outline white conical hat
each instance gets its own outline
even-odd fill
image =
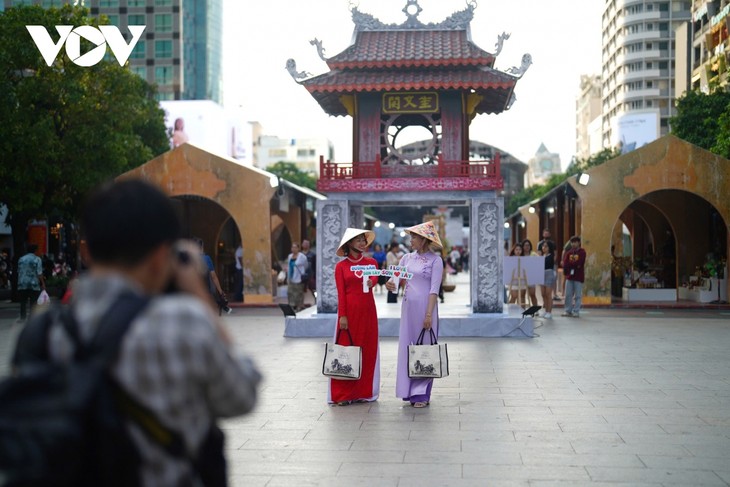
[[[343,258],[345,255],[343,247],[347,242],[360,235],[364,234],[366,238],[367,245],[370,246],[375,239],[375,233],[369,230],[353,228],[347,228],[342,238],[339,246],[335,254]]]
[[[432,221],[429,221],[410,227],[404,230],[404,231],[409,233],[416,234],[427,239],[440,248],[443,248],[441,241],[435,226]]]

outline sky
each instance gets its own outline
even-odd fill
[[[406,18],[402,10],[407,0],[290,0],[262,1],[224,0],[224,106],[239,111],[244,120],[261,122],[265,135],[274,135],[284,138],[327,137],[334,143],[336,162],[352,162],[352,118],[328,116],[304,87],[297,84],[285,69],[287,59],[292,58],[297,62],[297,70],[319,75],[329,70],[309,41],[318,37],[323,43],[326,58],[334,56],[350,46],[354,29],[350,9],[350,4],[386,23],[402,23]],[[470,129],[471,138],[495,146],[525,162],[533,157],[542,143],[552,152],[559,154],[563,168],[567,167],[575,153],[575,105],[581,74],[599,74],[601,65],[601,16],[605,0],[478,0],[471,26],[472,41],[483,50],[494,53],[498,35],[505,31],[510,35],[495,63],[495,68],[502,71],[520,65],[523,54],[531,53],[533,64],[514,88],[517,99],[511,109],[500,114],[480,115],[475,118]],[[465,0],[418,0],[423,10],[418,19],[425,23],[440,22],[453,13],[467,8]]]

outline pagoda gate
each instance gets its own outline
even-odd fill
[[[347,226],[362,227],[365,206],[446,205],[469,205],[470,211],[471,313],[476,314],[503,313],[503,200],[499,193],[503,186],[498,155],[491,160],[469,160],[469,129],[471,120],[478,114],[496,114],[509,109],[515,99],[514,87],[531,63],[530,54],[523,55],[522,64],[504,72],[494,69],[494,63],[508,34],[499,35],[494,53],[485,52],[471,41],[470,26],[476,6],[476,1],[468,2],[465,10],[455,13],[440,23],[424,24],[417,18],[422,10],[417,0],[408,0],[404,9],[406,21],[400,25],[386,24],[354,7],[350,10],[355,27],[352,45],[334,57],[325,57],[323,44],[316,39],[312,41],[330,71],[315,77],[297,70],[295,60],[289,59],[287,68],[295,81],[305,87],[327,113],[336,116],[350,116],[353,120],[353,163],[320,160],[319,191],[327,194],[329,199],[317,202],[317,316],[337,312],[337,294],[333,274],[338,259],[334,253]],[[404,129],[417,126],[429,141],[419,153],[401,151],[402,146],[414,140],[398,141]]]

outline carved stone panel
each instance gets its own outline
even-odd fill
[[[364,208],[362,205],[354,204],[350,201],[349,210],[349,216],[350,214],[349,222],[349,227],[356,228],[362,228],[363,223],[364,219]]]
[[[335,266],[340,259],[335,253],[350,218],[348,201],[342,200],[317,200],[316,205],[318,218],[316,251],[317,255],[317,313],[337,313],[337,293],[334,275]]]
[[[472,227],[470,239],[471,255],[471,281],[472,309],[474,313],[502,313],[504,297],[503,270],[503,234],[504,204],[501,196],[491,198],[473,198],[471,206],[471,217]]]

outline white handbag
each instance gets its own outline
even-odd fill
[[[447,344],[438,344],[434,331],[430,328],[430,340],[431,344],[423,344],[425,329],[423,329],[420,334],[416,343],[408,345],[408,376],[413,379],[424,378],[443,378],[449,376]]]
[[[337,330],[335,343],[325,343],[325,351],[322,369],[323,375],[328,376],[334,379],[347,380],[357,380],[361,378],[362,356],[362,351],[360,346],[354,346],[350,330],[346,330],[350,340],[350,346],[338,345],[341,328]]]

